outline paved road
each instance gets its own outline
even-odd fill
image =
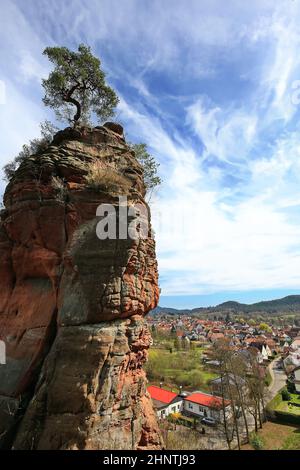
[[[269,369],[272,379],[272,381],[268,388],[268,399],[271,400],[278,392],[278,391],[286,385],[286,381],[287,377],[284,371],[284,370],[278,368],[279,363],[281,362],[281,358],[277,358],[269,365]]]

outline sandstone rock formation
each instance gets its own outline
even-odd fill
[[[155,416],[146,388],[146,380],[143,368],[150,342],[150,336],[143,316],[157,305],[159,295],[154,240],[150,237],[138,240],[125,239],[99,240],[96,234],[96,210],[100,203],[109,203],[117,207],[119,192],[125,191],[130,205],[138,203],[146,205],[142,169],[124,140],[122,127],[108,122],[104,127],[71,129],[60,131],[46,150],[25,160],[8,186],[4,197],[5,209],[1,214],[0,237],[0,339],[5,341],[7,349],[7,365],[0,365],[0,444],[3,448],[28,449],[143,449],[160,448],[162,444]],[[101,168],[107,168],[106,182],[95,187],[88,186],[86,177],[95,162],[101,162]],[[121,188],[109,183],[109,172],[112,168],[121,175],[126,184]]]

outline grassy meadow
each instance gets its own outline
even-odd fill
[[[204,349],[202,347],[198,347],[194,344],[190,349],[184,349],[176,350],[173,346],[173,342],[165,340],[160,341],[155,341],[155,345],[149,350],[149,359],[146,368],[147,376],[150,383],[157,385],[162,382],[163,386],[178,392],[180,384],[186,390],[190,391],[195,390],[209,390],[209,381],[217,376],[214,371],[209,370],[203,365],[201,360]]]
[[[263,429],[258,431],[258,435],[261,439],[263,444],[262,450],[300,450],[300,426],[284,424],[276,423],[272,422],[268,422],[264,424]],[[250,444],[247,444],[241,447],[244,450],[254,450]]]

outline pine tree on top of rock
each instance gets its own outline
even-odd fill
[[[74,52],[65,47],[47,47],[43,52],[54,65],[54,68],[47,79],[43,79],[42,84],[45,91],[45,95],[43,99],[44,104],[54,109],[56,115],[59,120],[67,120],[74,125],[81,123],[88,123],[93,112],[100,121],[107,119],[114,115],[114,110],[119,101],[117,96],[113,89],[106,84],[105,78],[105,74],[100,67],[101,63],[99,59],[92,54],[90,47],[82,44],[78,48],[78,52]]]
[[[43,100],[44,104],[55,111],[58,120],[67,120],[72,126],[91,124],[97,120],[101,122],[114,116],[115,110],[119,100],[114,90],[108,86],[105,80],[105,74],[101,69],[101,61],[91,53],[91,48],[81,43],[76,53],[65,47],[47,47],[43,53],[54,66],[47,79],[43,79],[42,83],[45,93]],[[16,170],[25,159],[31,155],[46,149],[59,129],[48,121],[44,121],[41,125],[41,136],[32,140],[27,144],[23,145],[22,149],[15,158],[3,167],[4,177],[8,182],[13,178]],[[150,200],[153,189],[161,184],[161,180],[157,173],[159,165],[149,153],[145,143],[129,144],[144,169],[145,184]],[[115,132],[122,134],[123,130],[120,124],[109,122],[104,125]]]

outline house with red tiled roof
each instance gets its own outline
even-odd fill
[[[186,335],[185,334],[183,330],[180,330],[176,331],[176,335],[178,338],[182,338]]]
[[[184,413],[198,418],[211,418],[218,422],[222,421],[223,417],[223,399],[220,397],[208,394],[201,392],[194,392],[184,398],[183,409]],[[228,417],[230,410],[230,400],[225,400],[224,402],[226,417]]]
[[[155,409],[159,418],[165,418],[169,415],[173,413],[181,412],[183,407],[183,398],[176,393],[171,391],[166,390],[160,387],[152,385],[153,386],[148,386],[147,390],[150,395]]]
[[[222,333],[218,333],[210,332],[207,337],[208,337],[208,338],[213,344],[216,341],[220,340],[224,338],[224,334]]]

